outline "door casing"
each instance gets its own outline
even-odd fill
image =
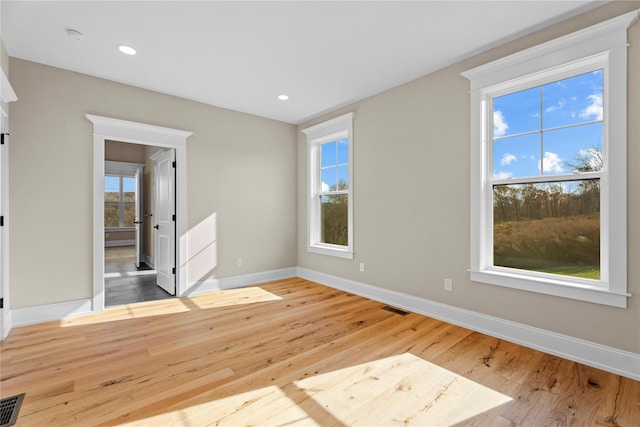
[[[176,294],[180,296],[188,291],[187,272],[187,205],[186,190],[187,162],[186,147],[187,139],[192,132],[87,114],[85,116],[93,125],[93,278],[92,312],[98,312],[103,311],[105,306],[104,265],[104,169],[105,141],[109,140],[168,148],[174,148],[176,155],[176,257],[177,263],[176,270]]]

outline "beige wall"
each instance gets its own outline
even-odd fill
[[[115,141],[105,141],[105,160],[133,163],[145,164],[145,145],[126,143]]]
[[[195,132],[187,142],[187,185],[188,227],[193,228],[208,218],[216,218],[217,235],[205,236],[216,240],[218,258],[197,271],[206,272],[197,279],[218,278],[296,266],[296,170],[296,130],[294,126],[202,104],[17,59],[10,57],[11,83],[21,99],[12,106],[11,118],[12,140],[10,179],[10,205],[12,222],[10,248],[11,309],[88,298],[92,295],[92,125],[84,116],[88,113]],[[236,267],[236,257],[243,257],[243,267]]]
[[[106,231],[105,234],[105,242],[117,241],[134,240],[135,238],[135,231]]]
[[[634,296],[628,300],[628,309],[622,309],[478,283],[469,281],[470,233],[469,229],[470,191],[470,119],[469,81],[460,76],[460,72],[636,8],[638,3],[614,3],[575,19],[492,50],[302,125],[300,129],[349,111],[355,111],[354,128],[354,234],[355,256],[354,261],[308,253],[306,249],[306,142],[304,134],[298,133],[298,266],[404,293],[629,351],[640,354],[640,207],[639,134],[640,24],[636,22],[630,30],[629,71],[628,187],[629,191],[628,223],[629,253],[628,289]],[[443,291],[443,278],[453,279],[453,292]],[[358,272],[360,262],[365,263],[365,273]]]

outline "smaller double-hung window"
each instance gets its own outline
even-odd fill
[[[353,259],[353,185],[352,166],[353,160],[352,139],[352,128],[353,114],[350,113],[302,130],[307,135],[308,149],[308,211],[307,234],[307,250],[311,252]]]

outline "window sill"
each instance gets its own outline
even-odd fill
[[[353,259],[353,252],[347,248],[343,249],[339,247],[335,247],[314,245],[307,245],[307,252],[331,256],[347,259]]]
[[[470,271],[470,279],[475,282],[479,282],[533,292],[549,295],[623,308],[627,308],[627,298],[631,296],[630,294],[621,294],[612,292],[603,286],[594,284],[590,284],[586,281],[582,283],[565,280],[548,278],[526,276],[509,271],[489,270],[484,270],[480,271]]]

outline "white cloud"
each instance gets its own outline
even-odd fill
[[[566,105],[566,101],[563,99],[562,99],[558,101],[557,105],[553,105],[548,107],[545,111],[548,113],[561,109]]]
[[[563,165],[563,161],[558,154],[551,152],[544,152],[543,163],[544,168],[543,173],[560,173],[564,171]]]
[[[328,192],[330,190],[329,185],[324,182],[321,182],[321,191],[324,192]]]
[[[599,120],[603,120],[603,98],[601,93],[597,93],[588,96],[587,98],[592,103],[579,114],[580,118],[586,119]]]
[[[496,173],[494,173],[494,179],[508,179],[512,177],[513,176],[513,172],[499,171]]]
[[[506,165],[510,165],[513,161],[517,161],[517,157],[514,155],[509,153],[505,153],[502,158],[501,161],[501,165],[505,166]]]
[[[509,128],[507,123],[502,112],[500,111],[494,111],[493,117],[494,131],[494,137],[503,136]]]

